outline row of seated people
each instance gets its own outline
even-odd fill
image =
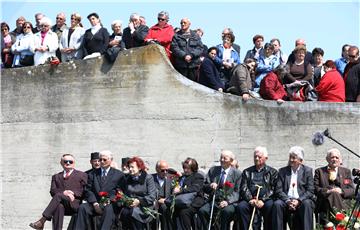
[[[33,35],[33,29],[32,24],[21,17],[17,21],[17,29],[9,33],[9,27],[6,23],[2,23],[2,59],[6,66],[18,67],[22,66],[43,64],[56,55],[63,62],[86,57],[94,57],[104,53],[110,61],[114,61],[119,51],[152,43],[156,43],[162,45],[174,66],[181,74],[194,81],[199,81],[216,90],[225,90],[229,87],[235,66],[241,64],[240,57],[240,46],[234,43],[236,37],[230,28],[225,28],[222,33],[222,43],[216,46],[216,55],[211,57],[218,73],[208,72],[215,70],[201,68],[202,74],[198,75],[198,69],[202,66],[209,67],[209,61],[203,64],[204,57],[208,56],[206,46],[201,42],[202,30],[190,30],[191,22],[187,17],[180,20],[180,28],[173,28],[169,23],[169,13],[163,10],[157,14],[158,23],[150,28],[141,22],[141,17],[135,13],[130,16],[129,25],[123,31],[121,21],[116,20],[111,24],[114,33],[110,36],[106,28],[102,26],[98,13],[92,13],[87,15],[92,27],[86,31],[81,25],[81,16],[77,13],[71,14],[71,25],[68,29],[65,24],[65,17],[63,13],[59,14],[55,25],[51,27],[51,20],[45,16],[39,20],[39,32]],[[245,56],[244,63],[250,58],[256,61],[256,69],[250,71],[253,76],[251,89],[258,93],[263,78],[280,64],[287,64],[288,74],[284,79],[284,83],[292,83],[300,80],[307,81],[315,87],[318,85],[324,74],[323,59],[324,51],[320,48],[315,48],[311,54],[306,49],[305,39],[296,39],[295,48],[289,57],[280,48],[280,40],[275,38],[263,46],[264,38],[261,34],[253,37],[254,48],[248,51]],[[345,44],[342,49],[342,57],[335,61],[336,68],[343,78],[346,85],[346,101],[355,101],[360,100],[360,85],[358,81],[359,59],[359,48]],[[336,98],[320,98],[321,101],[344,101],[344,97],[340,91]],[[249,98],[247,93],[243,99]],[[327,93],[327,88],[323,89]]]
[[[182,163],[183,172],[179,172],[170,167],[164,159],[157,162],[155,175],[148,173],[143,160],[138,157],[132,157],[126,163],[127,169],[122,171],[112,167],[113,155],[109,150],[91,154],[92,169],[84,172],[75,169],[75,157],[71,154],[64,154],[59,161],[64,170],[52,176],[50,193],[52,198],[39,220],[30,224],[33,229],[43,229],[46,222],[52,220],[52,229],[62,229],[64,215],[76,214],[70,229],[88,229],[89,223],[95,215],[100,217],[96,229],[159,229],[159,222],[162,229],[232,229],[260,229],[263,221],[263,229],[286,229],[289,214],[296,216],[290,222],[291,229],[311,230],[314,226],[313,212],[319,213],[320,224],[327,225],[334,210],[345,210],[350,208],[350,201],[354,196],[354,188],[350,170],[342,166],[342,158],[339,150],[335,148],[328,150],[326,157],[328,165],[315,170],[313,177],[313,169],[303,164],[304,160],[304,148],[297,146],[291,147],[289,151],[288,165],[277,170],[267,164],[268,153],[265,147],[257,146],[253,153],[254,165],[247,168],[242,172],[236,167],[234,154],[228,150],[222,150],[220,156],[220,166],[212,166],[206,174],[199,170],[197,161],[193,158],[186,158]]]

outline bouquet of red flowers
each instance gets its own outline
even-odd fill
[[[230,193],[229,190],[233,188],[234,188],[234,184],[228,181],[225,181],[225,182],[221,188],[220,187],[217,194],[219,195],[218,207],[222,201],[227,201],[227,199]],[[222,209],[219,208],[217,212],[217,214],[215,218],[214,224],[218,224],[220,219],[220,214],[221,216]]]
[[[349,214],[344,211],[339,211],[334,214],[336,215],[332,214],[331,219],[331,221],[324,226],[324,230],[334,230],[332,229],[339,230],[346,230],[346,226],[348,223],[350,219]],[[360,228],[360,212],[355,210],[353,213],[351,223],[354,223],[354,225],[352,229],[359,230]],[[350,213],[351,215],[351,210]],[[347,226],[350,227],[352,226]]]
[[[180,183],[179,180],[181,176],[181,173],[177,172],[175,172],[177,173],[171,176],[172,181],[171,186],[172,190],[177,187],[180,187]],[[170,198],[171,199],[171,203],[170,208],[171,217],[173,217],[173,214],[175,210],[175,204],[176,198],[175,200],[176,194],[173,193]]]
[[[97,194],[101,197],[100,198],[99,204],[102,209],[106,206],[111,203],[110,200],[108,192],[100,191],[102,192],[100,192]]]
[[[114,203],[116,203],[122,206],[129,207],[130,207],[135,199],[136,198],[132,198],[123,193],[123,192],[124,191],[118,190],[114,198],[114,199],[110,200]],[[156,218],[156,215],[161,215],[157,211],[152,209],[148,207],[139,207],[144,213],[145,214],[151,216],[152,218]]]

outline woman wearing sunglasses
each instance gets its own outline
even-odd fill
[[[17,38],[16,42],[13,44],[11,48],[13,53],[15,54],[13,63],[13,67],[31,66],[34,65],[34,54],[32,50],[32,48],[34,45],[34,36],[32,31],[33,29],[31,22],[24,22],[23,27],[23,34],[20,34]]]
[[[171,53],[170,48],[172,39],[174,35],[174,31],[173,27],[169,24],[168,23],[169,19],[169,15],[167,11],[162,11],[158,13],[158,23],[150,28],[148,33],[144,40],[148,44],[155,43],[159,44],[165,48],[167,55],[170,59]]]

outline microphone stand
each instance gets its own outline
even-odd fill
[[[328,128],[323,132],[324,136],[328,137],[330,139],[344,148],[350,152],[354,155],[358,157],[359,159],[360,157],[360,155],[359,155],[347,147],[342,144],[331,136],[331,135]]]

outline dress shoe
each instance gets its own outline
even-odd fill
[[[33,228],[38,230],[42,230],[44,227],[44,222],[43,222],[40,220],[37,221],[33,223],[30,223],[29,226]]]

